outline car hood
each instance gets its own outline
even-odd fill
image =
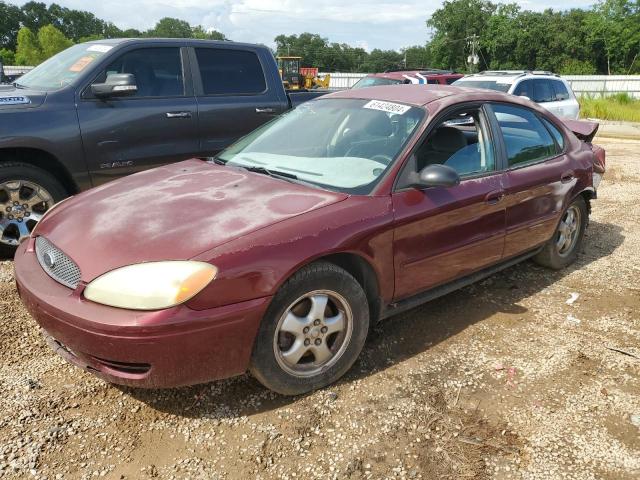
[[[17,88],[12,85],[0,85],[0,110],[33,108],[41,105],[44,101],[46,97],[46,93],[39,91],[27,89],[21,89]]]
[[[219,166],[199,160],[190,160],[132,175],[88,191],[65,202],[49,214],[37,227],[37,235],[42,235],[73,259],[82,270],[82,280],[87,282],[112,269],[135,263],[164,260],[183,260],[265,227],[346,199],[348,195],[320,190],[232,167]]]

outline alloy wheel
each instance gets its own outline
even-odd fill
[[[344,353],[350,341],[353,329],[353,314],[348,302],[339,293],[329,290],[318,290],[307,293],[296,300],[285,310],[276,327],[273,345],[276,359],[280,367],[290,374],[301,377],[313,376],[336,363]]]
[[[32,230],[45,213],[54,203],[53,198],[49,192],[41,186],[33,182],[24,180],[11,180],[0,183],[0,244],[15,246],[30,235]]]
[[[579,237],[579,232],[581,224],[581,214],[580,210],[577,206],[573,205],[567,209],[560,222],[558,229],[558,236],[556,242],[556,248],[559,255],[565,257],[571,253]]]

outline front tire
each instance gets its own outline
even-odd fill
[[[52,205],[67,197],[68,193],[58,180],[49,173],[32,165],[20,162],[2,162],[0,166],[0,258],[12,258],[19,243],[29,236],[38,221]]]
[[[250,373],[267,388],[285,395],[297,395],[321,388],[336,381],[346,373],[356,360],[364,346],[369,326],[369,312],[367,298],[360,284],[346,270],[327,262],[317,262],[301,269],[283,285],[275,296],[261,324],[253,350],[250,367]]]
[[[576,258],[583,240],[584,234],[588,221],[588,210],[584,198],[580,195],[570,204],[564,212],[554,234],[544,247],[542,251],[533,258],[537,263],[546,267],[557,270],[564,268],[574,262]]]

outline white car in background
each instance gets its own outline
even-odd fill
[[[580,107],[576,98],[567,81],[563,79],[558,75],[550,72],[534,71],[485,71],[480,73],[466,76],[453,83],[454,86],[496,90],[514,95],[527,97],[558,116],[571,119],[578,119]]]

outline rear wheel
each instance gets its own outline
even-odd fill
[[[49,173],[41,169],[28,164],[15,162],[0,163],[0,258],[12,257],[19,243],[29,236],[34,227],[44,214],[52,205],[68,196],[63,186]]]
[[[564,212],[553,236],[540,253],[533,258],[538,263],[549,268],[556,269],[561,269],[574,262],[583,239],[585,229],[588,222],[588,211],[584,199],[580,196],[571,203]]]
[[[279,393],[290,395],[301,394],[327,385],[339,379],[355,362],[364,344],[368,330],[369,314],[367,299],[362,287],[348,272],[330,263],[319,262],[303,268],[284,284],[275,297],[264,318],[257,336],[251,361],[250,372],[266,387]]]

